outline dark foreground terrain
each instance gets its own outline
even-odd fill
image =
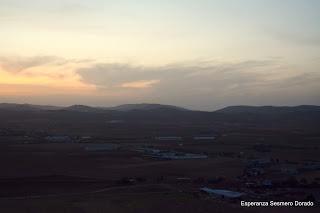
[[[111,108],[95,108],[83,106],[73,106],[67,108],[44,106],[0,104],[0,212],[9,213],[59,213],[150,212],[194,212],[319,212],[320,186],[320,107],[314,106],[286,107],[230,107],[214,112],[192,111],[169,106],[157,105],[129,105]],[[313,201],[314,207],[241,207],[240,201]],[[241,193],[236,197],[222,196],[205,192],[202,187],[213,189],[222,189]]]

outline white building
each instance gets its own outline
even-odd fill
[[[194,136],[193,139],[196,140],[213,140],[217,137],[213,136]]]
[[[87,145],[85,148],[86,151],[109,151],[116,150],[118,147],[118,145],[114,144],[89,144],[91,145]]]
[[[244,193],[232,191],[220,189],[212,189],[205,187],[201,188],[200,189],[200,190],[208,194],[216,197],[225,198],[238,198],[243,196],[244,194]]]
[[[72,141],[72,139],[68,136],[48,136],[45,138],[48,142],[55,143],[71,143]]]
[[[182,139],[182,137],[178,136],[161,136],[159,137],[155,137],[156,140],[167,141],[181,141]]]

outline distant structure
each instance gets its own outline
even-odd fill
[[[86,151],[111,151],[116,149],[119,147],[115,144],[89,144],[91,145],[87,145],[85,148]]]
[[[53,143],[71,143],[73,142],[71,138],[68,136],[49,136],[45,137],[46,141]]]
[[[212,189],[205,187],[199,189],[201,190],[201,191],[213,196],[221,198],[232,198],[230,199],[238,198],[242,197],[244,194],[244,193],[232,191],[220,189]]]
[[[207,155],[199,154],[184,153],[168,152],[163,152],[165,153],[161,153],[151,156],[153,157],[161,159],[174,160],[194,159],[205,159],[209,157]]]
[[[93,138],[90,136],[82,136],[78,138],[77,137],[77,142],[84,143],[90,143],[91,142]]]
[[[268,179],[264,180],[263,180],[261,184],[263,185],[261,186],[268,187],[272,187],[273,185],[272,181]]]
[[[124,120],[110,120],[105,122],[109,123],[107,124],[121,124],[125,122]]]
[[[182,137],[178,136],[158,136],[160,137],[155,137],[156,140],[165,141],[181,141],[182,139]]]
[[[214,140],[217,138],[214,136],[195,136],[194,135],[193,140],[200,141],[207,141]]]
[[[167,160],[177,160],[194,159],[204,159],[208,158],[208,156],[203,154],[199,154],[187,153],[171,151],[162,150],[149,148],[140,148],[142,149],[137,149],[137,151],[145,153],[148,156],[155,158]]]
[[[250,160],[252,161],[248,162],[248,166],[251,167],[263,168],[266,167],[270,166],[272,163],[272,161],[271,160],[267,158],[268,159],[260,159]]]

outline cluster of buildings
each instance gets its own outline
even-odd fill
[[[157,141],[177,141],[177,142],[181,141],[185,139],[196,141],[212,141],[216,139],[218,137],[214,134],[209,134],[211,135],[198,135],[190,137],[174,136],[158,136],[154,138]]]
[[[66,135],[50,135],[45,137],[44,136],[45,141],[51,143],[87,143],[92,142],[92,137],[90,136],[81,136],[73,137]]]
[[[204,188],[200,188],[200,191],[210,195],[211,196],[219,198],[225,198],[234,199],[243,197],[245,194],[245,193],[234,191],[227,190],[223,189],[214,189],[206,187],[202,187]]]
[[[147,156],[160,159],[171,160],[193,159],[204,159],[208,158],[208,156],[203,154],[197,154],[180,152],[164,150],[155,149],[151,148],[141,148],[136,151],[142,152]]]
[[[115,144],[105,143],[107,144],[101,143],[103,144],[89,144],[85,146],[85,150],[88,151],[111,151],[115,150],[119,148],[119,145]]]
[[[242,176],[239,177],[240,185],[243,186],[243,191],[247,194],[254,194],[256,198],[263,198],[263,199],[279,197],[284,198],[292,195],[294,199],[301,198],[303,199],[311,194],[313,195],[314,189],[320,187],[320,177],[318,180],[314,175],[320,171],[320,162],[308,162],[298,163],[283,161],[285,162],[279,162],[279,160],[269,159],[255,159],[247,162],[247,166],[244,171]]]
[[[73,141],[73,139],[71,137],[67,136],[46,136],[45,139],[47,142],[54,143],[72,143]]]

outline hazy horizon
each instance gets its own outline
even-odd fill
[[[21,105],[27,105],[55,107],[59,107],[63,108],[65,107],[80,106],[84,106],[96,108],[109,108],[116,107],[124,105],[157,105],[170,106],[177,107],[193,111],[198,111],[209,112],[218,110],[223,109],[229,107],[239,107],[237,106],[246,107],[292,107],[309,106],[313,106],[320,107],[320,105],[230,105],[212,109],[203,109],[203,110],[195,108],[192,108],[181,106],[169,104],[149,103],[125,103],[114,105],[96,105],[80,104],[75,103],[73,104],[67,105],[63,105],[43,104],[21,103],[11,102],[0,102],[0,106],[2,104],[11,104],[16,105],[14,104]]]
[[[303,1],[295,0],[241,0],[237,1],[207,0],[170,0],[158,1],[142,0],[137,3],[129,0],[66,0],[62,1],[31,0],[27,3],[17,0],[0,0],[0,46],[0,102],[66,106],[77,104],[93,106],[112,106],[130,103],[151,103],[166,104],[201,110],[213,110],[233,105],[266,105],[283,106],[306,105],[320,105],[320,2],[316,0]]]

